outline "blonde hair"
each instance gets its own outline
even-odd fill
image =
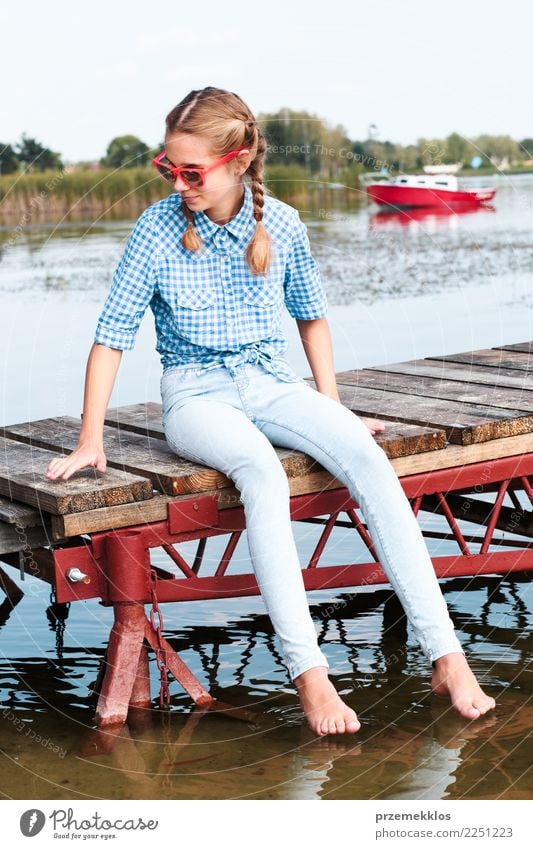
[[[251,155],[251,162],[243,177],[249,182],[253,203],[253,213],[256,223],[255,230],[246,249],[246,259],[251,270],[256,274],[266,274],[272,260],[272,245],[270,237],[263,223],[263,212],[265,189],[263,182],[266,141],[252,112],[243,100],[233,92],[210,86],[200,90],[193,90],[169,112],[165,120],[167,135],[182,133],[204,137],[209,142],[213,156],[222,156],[240,146],[247,146]],[[199,251],[204,242],[193,227],[193,212],[183,203],[182,208],[188,220],[188,226],[180,241],[187,250]]]

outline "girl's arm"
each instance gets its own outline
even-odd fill
[[[120,363],[123,351],[99,344],[93,343],[87,362],[84,397],[83,418],[77,447],[69,456],[56,458],[50,462],[45,476],[50,479],[62,478],[66,481],[75,471],[88,466],[94,466],[103,473],[106,468],[106,460],[103,448],[103,431],[105,415]]]
[[[312,320],[297,320],[300,336],[318,391],[340,403],[340,399],[336,383],[331,336],[327,319],[323,317]],[[373,435],[386,429],[385,424],[379,419],[360,417]]]
[[[318,391],[340,402],[339,396],[336,384],[334,363],[331,336],[327,319],[323,317],[318,319],[306,320],[297,320],[298,329],[307,359],[311,368],[316,385]]]
[[[151,210],[147,208],[138,218],[128,240],[125,250],[115,270],[111,287],[98,320],[93,344],[90,351],[86,368],[83,417],[77,448],[67,457],[59,457],[51,461],[46,472],[46,478],[53,479],[60,477],[66,481],[76,470],[91,466],[104,473],[106,467],[106,460],[103,448],[103,431],[105,415],[123,352],[133,348],[136,333],[144,313],[149,304],[155,290],[155,270],[158,252],[157,235]]]

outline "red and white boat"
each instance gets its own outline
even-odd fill
[[[452,174],[431,174],[426,173],[410,175],[401,174],[385,180],[375,180],[371,182],[364,182],[368,196],[378,205],[397,208],[422,207],[443,207],[452,208],[474,206],[489,202],[493,199],[496,193],[496,187],[468,188],[459,188],[457,177]]]

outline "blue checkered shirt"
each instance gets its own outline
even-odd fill
[[[211,368],[248,362],[259,363],[285,381],[299,380],[284,358],[288,345],[281,326],[283,305],[293,318],[307,320],[323,317],[328,309],[318,267],[311,253],[307,230],[296,209],[272,196],[264,196],[263,222],[272,241],[273,259],[267,276],[254,275],[246,262],[245,251],[255,227],[251,189],[244,183],[244,202],[236,216],[224,226],[217,225],[202,211],[194,212],[194,226],[204,244],[199,252],[186,250],[180,242],[188,222],[181,206],[181,197],[178,192],[149,206],[138,218],[114,274],[111,287],[98,320],[94,342],[124,351],[133,348],[138,327],[148,305],[154,313],[158,352],[164,367]]]

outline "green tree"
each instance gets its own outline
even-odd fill
[[[483,156],[497,166],[502,160],[506,160],[510,163],[520,160],[522,153],[517,142],[508,135],[504,136],[497,136],[483,135],[474,139],[478,154]]]
[[[423,138],[417,139],[418,157],[417,167],[421,167],[424,165],[439,165],[444,163],[446,154],[446,145],[443,140],[435,138]]]
[[[421,168],[420,152],[418,146],[413,144],[404,147],[400,147],[398,153],[398,169],[402,171],[413,171]]]
[[[332,126],[316,115],[305,111],[297,111],[284,107],[275,113],[261,113],[258,118],[267,142],[267,163],[272,166],[283,165],[296,165],[304,167],[310,176],[331,180],[341,173],[351,161],[346,158],[346,152],[351,150],[352,144],[344,127],[340,125]]]
[[[364,142],[358,141],[352,141],[351,146],[352,152],[356,155],[361,158],[365,155],[365,147]]]
[[[533,158],[533,138],[527,138],[520,141],[519,144],[523,158]]]
[[[21,141],[16,146],[15,151],[20,161],[25,164],[28,171],[43,171],[53,169],[62,169],[62,164],[60,154],[46,148],[39,142],[35,139],[27,136],[23,133],[21,137]]]
[[[0,175],[16,172],[19,168],[20,160],[10,144],[4,144],[0,143]]]
[[[466,138],[455,132],[447,137],[445,141],[445,152],[444,161],[450,163],[462,162],[462,164],[471,159],[475,152],[472,147],[471,142]]]
[[[143,142],[138,137],[131,135],[124,135],[113,139],[107,147],[106,156],[101,159],[101,165],[114,168],[131,167],[138,167],[148,164],[152,150]]]
[[[398,146],[389,141],[380,141],[376,139],[368,139],[363,144],[363,156],[367,157],[362,160],[365,164],[365,169],[369,172],[373,170],[379,171],[384,169],[389,170],[393,167],[397,167],[399,159],[398,150]]]

